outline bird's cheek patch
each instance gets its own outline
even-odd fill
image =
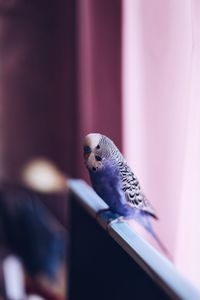
[[[102,163],[101,162],[96,160],[94,155],[92,152],[87,161],[87,164],[88,168],[92,169],[95,168],[96,170],[101,168],[102,167]]]
[[[101,163],[97,162],[98,161],[93,161],[93,162],[92,166],[96,168],[97,170],[101,165]]]

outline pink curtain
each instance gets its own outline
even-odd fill
[[[175,263],[184,274],[199,286],[200,282],[200,270],[199,266],[200,240],[199,212],[200,208],[200,92],[200,5],[199,1],[188,0],[168,1],[153,0],[149,2],[144,0],[123,0],[123,53],[122,57],[123,71],[123,138],[125,155],[138,176],[146,194],[157,210],[160,220],[157,224],[157,231],[175,258]]]

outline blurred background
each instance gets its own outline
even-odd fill
[[[84,135],[90,132],[100,132],[110,137],[123,153],[139,179],[145,193],[155,208],[160,219],[155,226],[161,238],[173,255],[176,266],[198,286],[200,282],[200,271],[198,266],[200,247],[199,205],[200,149],[200,107],[199,103],[200,85],[200,5],[198,1],[188,0],[153,0],[149,2],[142,0],[42,0],[0,0],[0,180],[13,185],[19,183],[21,171],[26,163],[34,157],[44,157],[52,161],[62,172],[70,177],[88,179],[82,160],[82,142]],[[42,201],[58,221],[67,228],[65,201]]]

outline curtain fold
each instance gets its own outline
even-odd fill
[[[189,84],[190,84],[190,91],[188,99],[189,103],[188,106],[185,136],[186,141],[185,152],[185,156],[181,200],[179,224],[177,247],[177,264],[181,271],[185,273],[199,288],[200,286],[199,253],[200,253],[200,230],[199,221],[200,199],[200,5],[199,1],[190,1],[191,23],[190,27],[192,34],[192,46],[190,59],[191,63],[191,68]]]
[[[122,98],[121,89],[121,0],[104,0],[100,1],[86,0],[79,0],[77,6],[77,47],[78,51],[77,56],[78,64],[77,68],[78,80],[78,115],[77,119],[79,128],[78,141],[79,144],[77,157],[78,156],[79,167],[77,171],[78,175],[87,179],[85,168],[83,165],[82,152],[82,142],[85,135],[91,132],[97,132],[105,134],[112,138],[121,149],[122,145],[121,140],[122,129],[121,102]]]

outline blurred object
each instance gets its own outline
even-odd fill
[[[36,158],[31,160],[23,166],[20,178],[20,182],[24,185],[29,188],[37,194],[41,201],[48,207],[51,212],[59,221],[64,227],[68,227],[68,203],[67,199],[68,195],[67,178],[58,168],[53,161],[45,158]]]
[[[27,298],[27,300],[45,300],[45,299],[37,295],[29,295]]]
[[[5,243],[10,250],[20,258],[23,263],[29,279],[29,287],[35,282],[34,286],[40,286],[40,290],[48,290],[50,294],[58,294],[59,299],[64,299],[66,295],[66,245],[67,233],[59,223],[51,215],[40,201],[39,197],[31,191],[20,187],[15,187],[5,184],[1,187],[0,196],[0,203],[1,233],[1,241]]]
[[[56,300],[67,299],[68,283],[66,273],[66,271],[63,267],[58,273],[58,274],[57,278],[53,281],[49,281],[45,276],[37,276],[34,281],[27,277],[26,279],[26,283],[27,289],[28,294],[37,294],[42,295],[45,299],[52,300]]]
[[[27,300],[45,300],[45,299],[37,295],[31,295],[27,297]]]
[[[2,266],[3,264],[3,270],[5,286],[6,293],[6,297],[10,300],[21,300],[26,299],[25,292],[25,287],[24,274],[21,262],[16,257],[12,256],[7,256],[4,260]]]
[[[39,192],[46,193],[55,193],[65,191],[67,190],[67,184],[66,177],[61,172],[55,165],[53,162],[48,160],[44,158],[37,158],[39,159],[34,159],[29,162],[24,168],[22,172],[22,180],[26,186],[27,185],[30,188]]]

